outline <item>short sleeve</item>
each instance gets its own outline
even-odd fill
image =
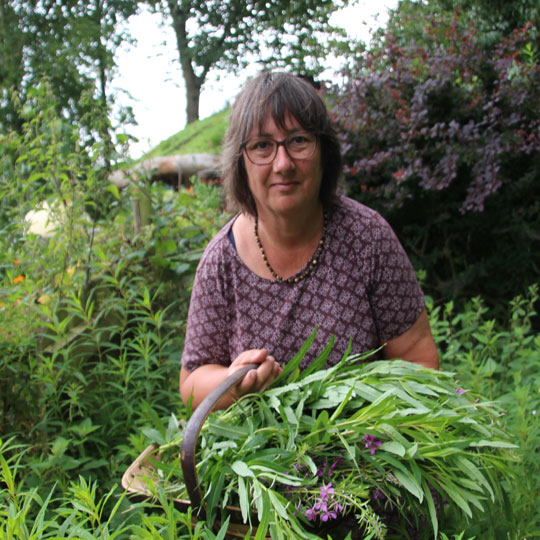
[[[425,299],[416,277],[411,263],[406,253],[390,225],[378,214],[374,213],[371,229],[374,259],[371,267],[372,273],[368,293],[380,342],[382,343],[399,336],[412,327],[425,305]]]
[[[203,365],[211,363],[216,364],[229,365],[230,361],[229,354],[227,322],[227,310],[223,284],[219,279],[218,264],[215,257],[207,256],[202,259],[197,270],[193,287],[188,315],[184,350],[182,356],[182,365],[186,370],[191,371]]]

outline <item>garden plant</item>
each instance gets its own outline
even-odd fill
[[[404,2],[387,32],[370,50],[351,58],[352,68],[344,74],[344,81],[329,98],[344,141],[346,168],[345,181],[349,195],[380,211],[389,221],[411,257],[414,266],[427,272],[425,288],[437,301],[452,300],[456,303],[480,294],[492,310],[503,306],[537,280],[539,267],[540,165],[540,66],[538,25],[531,20],[508,35],[487,36],[478,30],[471,18],[465,19],[459,12],[427,14],[406,9],[410,2]]]
[[[177,192],[141,179],[120,192],[106,180],[111,166],[121,164],[124,135],[115,137],[117,153],[104,143],[85,144],[89,139],[60,113],[53,94],[45,83],[30,92],[30,98],[18,111],[25,124],[19,132],[0,130],[0,539],[79,538],[224,539],[231,520],[216,508],[237,499],[242,514],[262,523],[253,534],[280,536],[278,524],[298,535],[345,538],[329,528],[319,535],[311,525],[322,525],[341,507],[361,516],[366,527],[365,537],[407,538],[420,523],[430,537],[485,540],[520,539],[540,537],[540,336],[538,332],[538,285],[534,285],[535,251],[525,250],[532,267],[520,273],[521,294],[506,298],[513,287],[501,282],[501,295],[478,296],[480,289],[457,287],[454,302],[435,292],[441,291],[431,272],[436,256],[417,257],[420,278],[425,284],[433,333],[441,355],[441,373],[433,373],[397,362],[356,365],[345,362],[339,369],[298,374],[292,370],[262,398],[249,397],[210,419],[201,434],[199,470],[202,485],[212,486],[208,522],[175,507],[167,483],[156,482],[153,497],[143,502],[132,502],[119,485],[123,472],[152,441],[162,447],[168,458],[161,463],[163,480],[178,472],[178,420],[191,415],[178,396],[178,376],[191,283],[202,249],[227,218],[220,188],[199,183]],[[513,192],[530,206],[516,207],[513,224],[534,240],[534,189],[535,154],[522,153],[521,180],[500,187],[506,210],[513,208]],[[24,215],[47,202],[55,229],[44,235],[30,231]],[[501,91],[526,85],[538,68],[521,63]],[[89,108],[86,125],[99,134],[110,127],[101,110]],[[135,230],[133,206],[142,195],[148,200],[148,223]],[[263,444],[283,446],[279,467],[264,454]],[[220,437],[236,414],[245,421],[235,437]],[[513,249],[501,229],[501,252]],[[468,273],[487,272],[469,260]],[[469,79],[461,96],[479,88]],[[230,463],[221,479],[215,473],[221,463]],[[453,233],[450,217],[442,215],[446,232]],[[249,445],[262,454],[253,463]],[[426,201],[414,187],[410,197]],[[374,181],[362,194],[381,187]],[[338,502],[323,508],[324,497]],[[322,381],[336,391],[326,395]],[[358,421],[350,430],[341,423]],[[342,463],[334,454],[339,443]],[[442,251],[444,237],[435,236]],[[486,198],[485,209],[496,201]],[[459,242],[447,246],[459,251]],[[209,452],[217,444],[221,452]]]
[[[351,531],[361,530],[361,538],[403,538],[410,535],[437,539],[440,519],[453,508],[472,518],[478,510],[485,511],[483,500],[503,501],[500,480],[512,474],[509,464],[516,459],[500,420],[501,412],[496,406],[456,386],[456,379],[449,373],[422,368],[399,360],[369,362],[369,355],[344,357],[336,367],[322,369],[332,348],[331,342],[309,368],[300,373],[297,368],[317,331],[289,363],[280,376],[264,394],[244,397],[224,412],[214,413],[202,427],[199,435],[201,448],[198,469],[207,522],[212,525],[217,513],[220,524],[226,519],[228,505],[240,508],[243,523],[249,525],[255,538],[285,539],[290,538],[351,537]],[[174,430],[178,423],[173,416],[167,435],[173,440],[162,441],[155,466],[162,476],[158,481],[170,496],[180,500],[188,499],[185,481],[178,476],[180,445],[190,426]]]

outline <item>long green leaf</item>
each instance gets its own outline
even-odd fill
[[[305,341],[301,348],[295,356],[286,364],[281,373],[272,383],[270,387],[276,387],[282,384],[289,376],[293,372],[298,369],[300,363],[311,346],[316,336],[318,329],[316,326],[309,338]]]
[[[215,538],[215,540],[224,540],[228,531],[229,524],[230,520],[230,516],[227,516],[227,517],[221,526]]]
[[[207,519],[211,528],[217,508],[221,502],[224,483],[225,481],[225,476],[220,469],[214,471],[211,482],[209,486],[209,492],[206,496],[205,499],[207,515]]]
[[[423,501],[424,493],[421,487],[416,480],[413,475],[409,472],[398,469],[394,471],[394,474],[400,483],[412,494],[417,497],[420,503]]]
[[[233,462],[231,466],[232,470],[240,477],[255,477],[255,476],[253,472],[246,463],[238,460],[234,462]]]
[[[266,536],[270,523],[270,502],[268,494],[265,490],[262,493],[262,499],[263,509],[262,518],[260,518],[260,521],[254,540],[263,540]]]
[[[243,522],[247,523],[250,512],[250,506],[248,502],[248,495],[247,491],[246,484],[242,476],[239,476],[237,480],[238,482],[238,493]]]
[[[424,479],[422,483],[423,492],[428,506],[429,515],[431,520],[434,533],[434,539],[436,540],[438,537],[438,520],[435,505],[431,491],[428,485],[426,480]]]
[[[331,352],[333,348],[335,338],[332,334],[330,341],[323,350],[318,356],[302,373],[300,377],[300,380],[304,379],[312,373],[321,370],[325,367],[327,359]]]

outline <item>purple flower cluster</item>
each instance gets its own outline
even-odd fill
[[[331,482],[324,484],[320,487],[320,493],[314,500],[312,506],[305,511],[305,515],[308,521],[313,521],[319,518],[322,522],[326,522],[332,519],[336,519],[338,516],[338,512],[343,511],[343,506],[336,500],[332,500],[335,492]]]
[[[329,465],[327,461],[323,461],[317,468],[316,476],[321,483],[318,493],[312,493],[308,494],[299,489],[295,486],[285,486],[285,496],[295,501],[295,511],[293,515],[303,514],[308,521],[313,522],[319,520],[324,523],[334,519],[337,519],[339,515],[344,513],[345,508],[336,495],[331,479],[340,465],[344,465],[345,461],[342,457],[338,457],[335,461]],[[366,434],[363,440],[365,448],[369,450],[371,455],[374,455],[377,449],[383,444],[375,435]],[[294,463],[295,474],[309,476],[308,468],[303,463]],[[373,494],[373,499],[386,499],[384,493],[377,487]]]
[[[376,449],[382,445],[382,441],[379,440],[373,435],[366,434],[363,440],[365,444],[365,448],[370,450],[370,454],[374,456]]]
[[[319,486],[318,492],[308,494],[294,486],[286,486],[285,496],[292,498],[300,497],[296,504],[296,511],[292,515],[303,514],[309,522],[319,521],[325,523],[333,519],[337,519],[338,515],[342,513],[344,508],[336,496],[335,489],[330,479],[334,474],[337,467],[346,463],[340,456],[332,463],[328,464],[325,460],[317,467],[316,477],[320,479],[321,484]],[[311,477],[307,467],[303,464],[295,463],[294,468],[296,474],[304,474]]]

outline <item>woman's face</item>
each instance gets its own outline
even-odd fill
[[[319,195],[322,178],[322,169],[320,145],[318,141],[316,148],[312,156],[306,159],[295,159],[290,157],[283,145],[279,146],[275,158],[271,163],[263,165],[254,164],[248,158],[244,149],[243,158],[248,180],[248,185],[256,204],[258,215],[261,216],[265,213],[276,213],[284,215],[288,213],[302,211],[309,211],[319,204]],[[268,115],[260,130],[256,126],[249,135],[248,140],[257,137],[269,137],[281,142],[292,133],[306,132],[292,115],[288,114],[285,118],[284,130],[279,128],[272,117]]]

